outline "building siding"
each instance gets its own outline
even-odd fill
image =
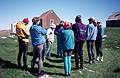
[[[50,23],[50,19],[53,19],[56,26],[57,25],[60,23],[60,19],[55,13],[53,10],[50,10],[48,11],[47,12],[42,14],[39,18],[42,19],[42,26],[47,29],[48,28]]]
[[[109,27],[120,27],[120,20],[110,20],[106,21],[106,26]]]

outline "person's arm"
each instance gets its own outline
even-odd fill
[[[95,33],[97,36],[98,30],[97,32],[97,27],[93,27],[91,33],[91,37],[95,37],[94,36]]]
[[[88,27],[88,34],[87,34],[90,40],[92,38],[95,32],[95,27]]]
[[[46,35],[47,35],[47,30],[45,28],[41,28],[41,34]]]
[[[101,35],[103,38],[104,34],[104,29],[101,25]]]
[[[30,34],[27,28],[28,27],[24,27],[23,29],[22,27],[22,30],[24,34],[24,35],[28,37]]]
[[[34,27],[34,28],[38,34],[41,34],[46,35],[47,34],[47,30],[39,26],[38,26]]]
[[[57,35],[58,35],[58,27],[56,27],[54,31],[54,34]]]
[[[20,27],[20,24],[19,26],[20,23],[17,23],[16,26],[16,36],[19,36],[22,30]]]
[[[51,33],[49,29],[47,29],[47,40],[49,37],[50,33]]]
[[[65,33],[61,32],[61,43],[59,44],[65,45],[64,42],[65,38],[64,40],[64,34]],[[63,46],[62,47],[63,49]]]

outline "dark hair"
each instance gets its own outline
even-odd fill
[[[81,15],[77,15],[75,19],[75,22],[81,22]]]
[[[34,17],[32,20],[34,26],[35,23],[36,25],[39,20],[39,17]]]

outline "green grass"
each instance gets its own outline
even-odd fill
[[[91,65],[85,62],[84,63],[84,69],[82,70],[76,71],[78,70],[72,70],[72,73],[70,78],[120,78],[120,33],[120,28],[107,28],[107,33],[106,31],[107,36],[105,40],[104,42],[103,40],[103,46],[104,60],[103,62],[99,62]],[[37,77],[33,75],[28,71],[21,70],[16,68],[16,60],[18,52],[18,47],[17,38],[15,37],[16,38],[12,38],[2,39],[0,37],[0,78],[35,78]],[[52,53],[53,57],[49,60],[47,60],[45,61],[45,65],[43,69],[44,72],[48,74],[54,78],[66,78],[63,75],[64,71],[63,68],[63,63],[61,58],[56,58],[56,43],[53,44]],[[87,51],[86,48],[86,43],[84,46],[84,61],[88,61]],[[31,61],[32,57],[33,56],[28,55],[28,65],[30,66]],[[75,64],[74,59],[72,59],[72,68],[74,68]],[[29,46],[29,52],[33,51],[32,50],[32,47],[30,43]]]

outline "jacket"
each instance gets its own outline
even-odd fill
[[[72,29],[74,33],[75,36],[75,40],[79,42],[80,41],[85,41],[86,39],[86,25],[82,24],[84,23],[78,22],[74,24],[73,23]]]
[[[43,36],[47,34],[47,30],[43,28],[42,27],[37,25],[34,25],[30,27],[30,32],[32,44],[34,46],[40,45],[45,43],[46,41],[45,37]]]
[[[48,28],[47,31],[47,40],[53,43],[54,41],[54,28],[53,30],[50,28]]]
[[[20,39],[25,42],[29,42],[28,36],[30,35],[28,30],[24,23],[20,22],[19,21],[16,25],[16,34],[18,37],[18,39]]]
[[[67,50],[74,49],[75,41],[75,39],[73,31],[69,29],[64,29],[66,30],[63,30],[61,34],[62,42],[61,42],[63,50]]]
[[[96,40],[97,34],[97,27],[92,24],[88,24],[87,27],[87,33],[86,31],[87,40]]]
[[[102,26],[97,26],[97,36],[96,40],[102,39],[104,34],[104,30],[103,30]]]

